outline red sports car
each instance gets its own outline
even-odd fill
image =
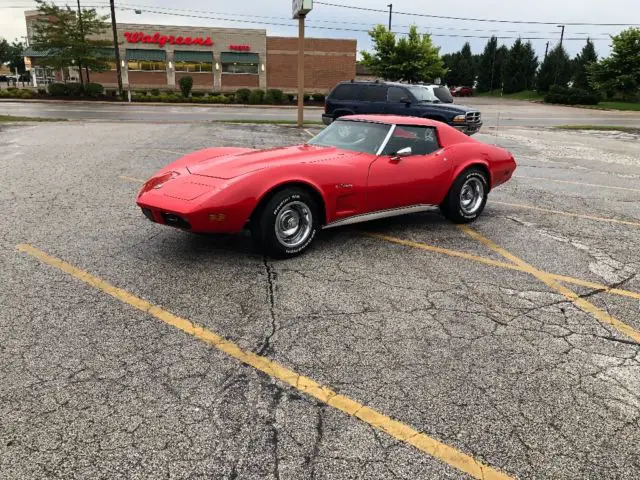
[[[194,232],[233,233],[249,228],[255,241],[267,254],[277,257],[291,257],[308,248],[319,229],[427,210],[438,206],[445,217],[458,224],[475,220],[483,210],[490,190],[510,179],[516,167],[514,157],[506,149],[482,143],[441,122],[414,117],[377,115],[354,115],[339,118],[305,144],[260,150],[245,148],[208,148],[191,153],[163,168],[145,183],[138,194],[137,203],[148,218],[155,222]]]

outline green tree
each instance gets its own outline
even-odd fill
[[[377,25],[369,33],[374,45],[373,53],[362,52],[362,63],[371,69],[375,75],[388,80],[400,80],[412,83],[432,81],[437,78],[443,78],[447,73],[439,53],[440,48],[433,45],[430,35],[426,34],[420,36],[415,25],[411,26],[408,35],[398,40],[394,33],[390,32],[382,25]]]
[[[35,24],[32,47],[37,50],[47,51],[49,56],[41,58],[41,63],[58,69],[77,65],[81,72],[83,67],[89,70],[102,71],[108,68],[107,60],[100,54],[100,49],[112,45],[109,41],[97,40],[91,38],[102,34],[109,28],[106,22],[107,16],[101,16],[93,9],[82,9],[81,21],[76,12],[67,5],[63,8],[42,0],[36,0],[39,12],[44,18]]]
[[[532,45],[530,41],[524,44],[524,51],[523,66],[525,77],[525,89],[529,90],[533,89],[535,85],[536,75],[537,69],[538,71],[539,62]]]
[[[504,65],[504,93],[513,93],[523,91],[526,87],[525,54],[525,47],[521,39],[519,37],[514,43],[507,55]]]
[[[459,84],[466,86],[473,86],[476,76],[476,66],[469,42],[466,42],[463,46],[460,52],[458,69],[459,71]]]
[[[546,59],[541,66],[537,81],[538,91],[547,92],[552,85],[567,86],[572,76],[572,67],[570,59],[568,55],[562,46],[558,45],[549,52]]]
[[[640,93],[640,28],[629,28],[612,37],[612,51],[610,56],[596,63],[592,63],[588,68],[591,86],[597,89],[604,90],[611,94],[619,94],[625,99],[636,99]]]
[[[454,53],[452,54],[446,54],[442,56],[442,60],[447,72],[445,75],[444,80],[445,84],[451,86],[456,85],[460,85],[459,67],[460,61],[460,53]]]
[[[589,38],[587,41],[581,52],[577,54],[573,62],[573,75],[572,79],[573,83],[573,87],[586,90],[590,90],[591,88],[589,84],[588,71],[591,64],[598,61],[598,57],[593,43]]]
[[[498,47],[497,37],[492,36],[485,47],[483,54],[481,56],[477,72],[477,77],[478,83],[477,88],[479,92],[487,92],[499,88],[502,83],[504,64],[508,55],[508,49],[504,46]]]
[[[10,45],[6,39],[2,38],[1,40],[0,38],[0,64],[4,64],[8,62],[9,62],[11,54],[10,49],[11,51],[11,47]]]

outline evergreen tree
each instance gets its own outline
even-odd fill
[[[463,46],[459,54],[458,65],[457,64],[458,72],[458,79],[459,85],[468,86],[473,86],[476,75],[476,67],[469,42],[466,42]]]
[[[447,72],[444,78],[444,83],[449,86],[455,86],[459,85],[459,65],[460,53],[454,53],[452,54],[446,54],[442,56],[442,60]]]
[[[536,55],[532,45],[530,41],[524,44],[524,52],[523,65],[525,80],[525,90],[532,90],[535,85],[536,73],[538,69],[539,64],[538,59]]]
[[[572,76],[571,62],[568,55],[562,46],[558,45],[549,52],[546,59],[542,64],[537,80],[538,90],[547,93],[552,85],[567,86],[568,83]]]
[[[494,35],[488,42],[481,57],[477,73],[477,77],[478,83],[477,88],[479,92],[485,92],[500,88],[502,81],[502,70],[505,59],[508,53],[508,49],[504,46],[498,48],[497,39]]]
[[[590,90],[588,73],[589,65],[598,61],[598,55],[592,41],[587,38],[587,43],[573,61],[573,86],[577,88],[581,88],[585,90]]]
[[[519,37],[514,43],[507,55],[504,65],[504,93],[513,93],[523,91],[526,87],[525,52],[525,47],[521,39]]]

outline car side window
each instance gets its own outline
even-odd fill
[[[372,102],[385,101],[386,97],[386,87],[381,85],[364,85],[357,100]]]
[[[331,94],[331,98],[335,100],[355,100],[358,95],[360,89],[360,85],[356,84],[339,84]]]
[[[388,88],[387,99],[390,102],[400,102],[408,98],[408,94],[404,89],[399,87],[392,86]]]
[[[427,155],[432,153],[440,148],[435,129],[434,127],[414,126],[397,125],[381,155],[392,155],[396,153],[400,150],[407,147],[411,147],[413,155]]]

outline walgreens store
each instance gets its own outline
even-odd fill
[[[297,37],[267,37],[266,30],[135,24],[117,24],[123,86],[135,89],[152,88],[177,90],[181,76],[192,76],[195,89],[211,91],[234,91],[240,88],[276,88],[293,93],[297,87]],[[305,87],[310,93],[325,92],[339,81],[355,78],[356,40],[316,39],[305,39]],[[62,72],[53,72],[37,62],[48,54],[27,49],[25,53],[37,85],[55,80],[61,81],[63,72],[66,79],[77,77],[78,71],[72,67]],[[111,68],[103,72],[90,72],[90,80],[111,88],[117,86],[114,48],[104,48],[99,51]],[[37,11],[25,13],[28,37],[33,34],[33,23],[37,17]],[[110,29],[99,38],[107,41],[112,40],[112,33]]]

